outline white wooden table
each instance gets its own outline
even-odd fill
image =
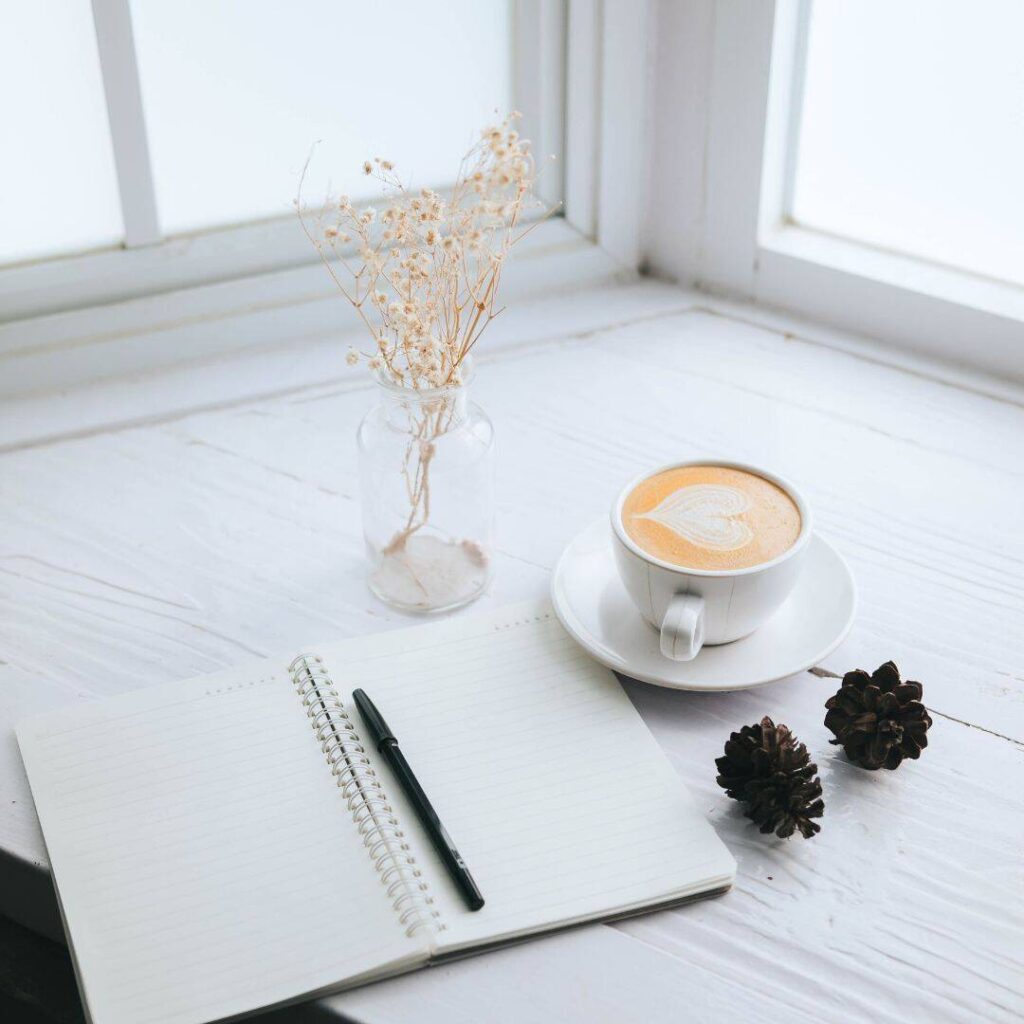
[[[323,1000],[314,1010],[374,1024],[402,1021],[844,1020],[1013,1021],[1024,1012],[1024,394],[1003,384],[999,398],[939,381],[939,368],[887,368],[851,339],[852,355],[793,334],[786,321],[649,283],[553,300],[510,315],[480,368],[476,390],[497,428],[500,552],[490,606],[544,593],[562,545],[605,508],[623,479],[670,458],[717,454],[767,464],[802,484],[815,506],[819,528],[848,558],[859,585],[860,609],[852,636],[820,669],[839,673],[893,659],[924,687],[934,722],[925,756],[891,774],[852,768],[829,744],[821,707],[836,683],[813,672],[743,694],[691,695],[626,682],[629,694],[740,864],[736,888],[723,899],[569,933]],[[407,623],[372,598],[364,586],[353,432],[373,393],[341,365],[336,339],[314,340],[197,369],[15,403],[0,417],[0,703],[2,738],[0,911],[43,930],[54,925],[44,849],[10,727],[19,717],[48,707],[188,676],[326,639]],[[714,783],[714,760],[729,732],[766,714],[791,725],[820,765],[827,809],[818,838],[785,842],[760,836]]]

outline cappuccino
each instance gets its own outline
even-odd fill
[[[621,521],[626,534],[644,553],[683,569],[712,570],[747,569],[776,559],[795,544],[803,527],[800,510],[787,492],[762,476],[744,470],[708,464],[683,466],[662,471],[642,481],[629,493],[622,504]]]

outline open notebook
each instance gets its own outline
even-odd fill
[[[338,642],[307,653],[126,695],[23,722],[17,731],[51,862],[86,1009],[96,1024],[190,1024],[226,1018],[390,975],[539,932],[622,915],[722,891],[733,881],[735,863],[686,792],[613,675],[586,658],[544,605],[529,605]],[[487,899],[479,912],[468,912],[377,751],[362,746],[351,691],[361,685],[374,697]]]

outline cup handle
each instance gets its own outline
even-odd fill
[[[664,616],[660,633],[660,652],[667,658],[679,661],[689,661],[696,657],[704,643],[704,599],[696,594],[677,594],[671,600]]]

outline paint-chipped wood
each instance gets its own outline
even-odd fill
[[[1024,397],[1009,390],[999,399],[808,342],[739,318],[698,309],[673,290],[647,284],[636,290],[546,303],[543,318],[520,314],[523,337],[480,366],[475,394],[496,422],[500,553],[488,606],[542,594],[561,548],[579,528],[604,512],[623,479],[675,457],[722,456],[765,464],[800,483],[815,507],[818,529],[842,551],[857,577],[861,608],[851,638],[811,674],[734,695],[689,695],[628,683],[629,694],[741,865],[736,891],[717,901],[534,943],[329,999],[320,1007],[374,1024],[402,1020],[543,1021],[727,1019],[1013,1021],[1024,1012],[1024,798]],[[159,378],[89,392],[90,429],[80,436],[10,447],[0,461],[0,844],[23,865],[47,863],[10,729],[19,716],[60,704],[184,677],[327,639],[408,623],[371,598],[364,585],[353,433],[373,395],[337,368],[311,384],[309,366],[326,366],[321,341],[210,369],[234,377],[230,397],[201,411],[178,413],[166,398],[148,420],[138,396],[158,393]],[[764,840],[715,786],[713,761],[729,731],[766,714],[788,723],[808,745],[822,770],[826,804],[822,835],[808,842]],[[936,720],[923,758],[888,774],[855,770],[828,742],[823,705],[842,672],[891,659],[924,687]],[[74,393],[41,399],[34,415],[60,408],[61,432],[74,434]],[[109,428],[121,400],[139,425]],[[0,910],[14,911],[11,893],[0,888]]]

